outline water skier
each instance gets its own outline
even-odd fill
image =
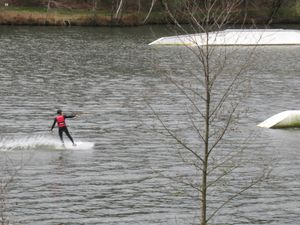
[[[60,110],[57,110],[57,115],[54,119],[54,121],[52,126],[50,130],[51,132],[55,126],[56,122],[58,126],[58,131],[60,139],[63,145],[64,145],[63,136],[63,131],[66,134],[73,144],[73,146],[77,146],[76,145],[67,128],[65,120],[67,118],[72,118],[76,117],[76,115],[72,115],[66,116],[68,115],[63,115],[62,110],[58,109]]]

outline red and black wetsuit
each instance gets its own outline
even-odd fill
[[[65,115],[57,115],[54,119],[53,126],[52,124],[51,130],[53,130],[53,127],[54,129],[56,123],[57,123],[59,130],[58,129],[59,135],[59,136],[62,142],[64,143],[63,138],[63,132],[67,133],[66,134],[73,144],[74,144],[73,138],[71,136],[67,128],[65,120],[67,118],[73,118],[76,116],[74,115],[69,116]]]

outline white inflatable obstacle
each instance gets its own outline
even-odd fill
[[[148,45],[177,45],[200,46],[207,45],[225,46],[244,45],[248,46],[255,45],[300,45],[300,30],[282,29],[228,29],[223,31],[211,32],[207,34],[203,33],[183,35],[164,37],[160,38],[152,42]]]
[[[300,127],[300,110],[291,110],[289,111],[285,111],[275,115],[262,122],[263,123],[258,124],[259,127],[270,128],[285,128]]]

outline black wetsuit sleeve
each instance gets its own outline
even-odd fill
[[[77,115],[64,115],[64,118],[73,118]]]
[[[54,120],[53,124],[51,128],[52,131],[55,126],[56,122],[56,118],[54,118]]]

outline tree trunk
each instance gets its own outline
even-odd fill
[[[121,12],[123,7],[124,1],[125,0],[120,0],[119,4],[117,8],[117,10],[114,16],[115,19],[119,19],[120,17]]]
[[[141,0],[138,0],[138,15],[140,13],[141,7]]]
[[[267,24],[271,24],[273,21],[274,16],[277,14],[282,5],[284,1],[285,0],[273,0],[271,8],[271,11],[269,17],[267,21]]]
[[[48,0],[47,7],[47,11],[51,9],[51,4],[52,0]]]
[[[151,6],[145,19],[143,22],[144,24],[148,19],[149,17],[156,2],[156,0],[152,0],[151,5]]]
[[[97,6],[98,0],[93,0],[92,11],[92,21],[94,25],[98,22],[96,22],[97,10]]]

